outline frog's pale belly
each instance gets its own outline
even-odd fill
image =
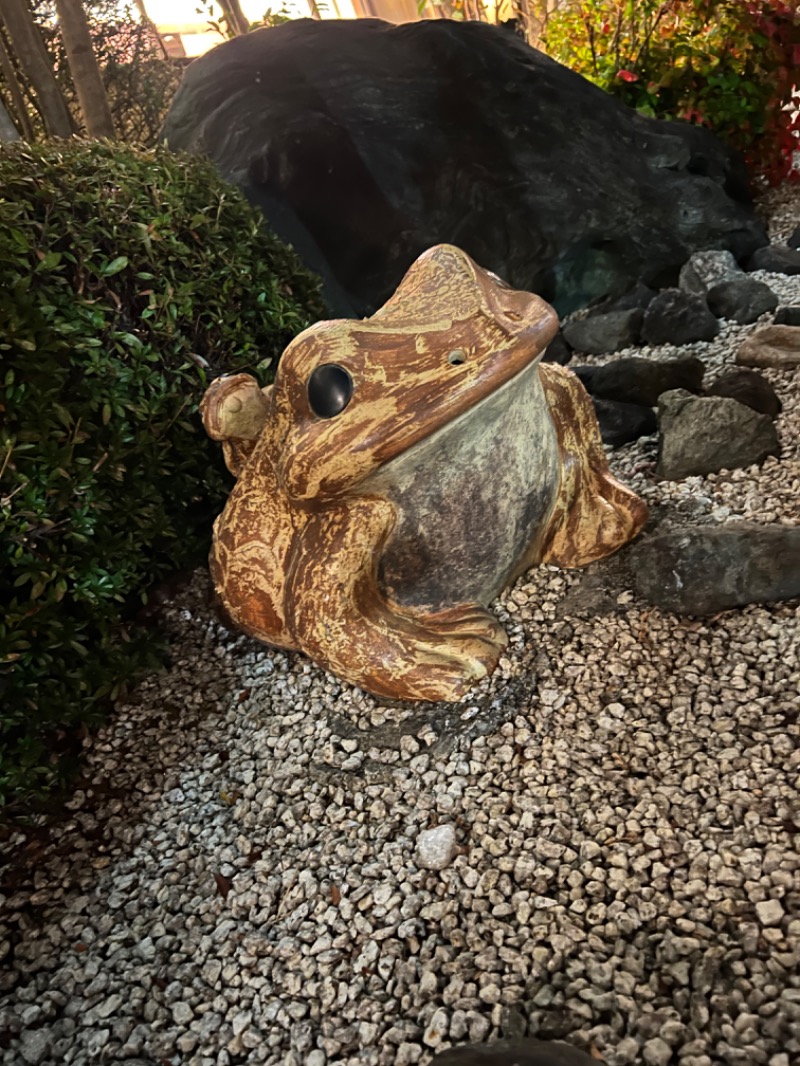
[[[444,607],[458,602],[488,604],[514,576],[530,563],[556,496],[560,480],[559,446],[535,360],[497,391],[426,440],[399,456],[364,484],[363,492],[383,496],[398,508],[398,523],[380,558],[378,581],[394,601],[405,606]]]

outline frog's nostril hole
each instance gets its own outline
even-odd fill
[[[506,310],[506,317],[513,321],[520,321],[522,317],[520,313],[510,310]]]
[[[455,349],[450,352],[448,358],[449,363],[454,366],[461,365],[466,361],[466,355],[464,351],[460,349]]]

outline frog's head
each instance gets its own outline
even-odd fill
[[[539,357],[558,329],[558,318],[551,307],[535,295],[511,289],[456,247],[440,244],[422,255],[412,266],[391,299],[369,319],[322,321],[299,335],[286,350],[280,362],[273,391],[273,410],[282,428],[282,449],[278,461],[279,478],[291,498],[309,504],[341,497],[356,488],[384,464],[470,410]]]

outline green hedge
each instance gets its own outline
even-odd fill
[[[220,509],[228,487],[217,447],[205,438],[196,411],[207,381],[219,373],[249,369],[266,382],[283,348],[296,333],[324,313],[318,283],[264,225],[238,192],[223,183],[208,162],[160,151],[146,152],[111,144],[76,141],[4,149],[0,156],[0,739],[0,805],[42,793],[63,774],[56,753],[80,726],[100,721],[112,698],[154,661],[153,640],[128,622],[150,585],[168,572],[200,562],[208,548],[211,518]]]

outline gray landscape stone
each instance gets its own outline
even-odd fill
[[[703,297],[713,287],[723,281],[733,280],[745,274],[730,251],[724,250],[705,250],[694,253],[681,269],[678,284],[680,289]]]
[[[660,436],[656,475],[667,480],[679,480],[689,476],[748,466],[762,462],[767,456],[779,454],[779,441],[773,421],[768,415],[759,413],[733,399],[725,397],[696,397],[682,389],[662,394],[659,401],[658,418]]]
[[[666,391],[681,389],[694,393],[701,392],[705,368],[703,362],[695,356],[682,356],[675,359],[662,361],[637,357],[626,357],[613,360],[599,367],[591,368],[591,373],[584,382],[586,388],[593,396],[625,403],[653,407],[657,404],[659,396]]]
[[[615,401],[592,396],[592,401],[601,431],[601,437],[604,443],[615,448],[620,447],[643,436],[651,435],[657,432],[657,420],[653,407]]]
[[[593,315],[585,318],[569,321],[563,326],[562,331],[565,339],[572,349],[589,354],[601,354],[610,353],[634,345],[638,340],[644,312],[639,307],[631,309]]]
[[[744,275],[741,277],[723,281],[713,286],[707,294],[707,302],[710,309],[717,317],[727,319],[742,324],[749,324],[754,322],[765,313],[775,310],[778,305],[778,299],[774,292],[764,283]]]
[[[702,616],[749,604],[782,601],[800,596],[800,528],[760,526],[752,522],[722,526],[698,526],[651,536],[633,546],[626,561],[632,575],[636,593],[648,603],[681,615]]]
[[[667,289],[658,294],[645,311],[641,332],[641,339],[644,344],[656,346],[670,344],[679,345],[712,340],[719,331],[718,321],[709,309],[703,297],[677,289]]]
[[[800,326],[800,306],[795,305],[779,306],[773,317],[773,324],[778,325]]]
[[[800,250],[777,244],[772,244],[757,249],[748,260],[747,267],[748,271],[762,270],[767,272],[791,275],[800,275]]]
[[[728,397],[734,399],[758,412],[769,415],[773,419],[781,413],[782,404],[773,386],[763,374],[748,368],[739,368],[726,371],[705,389],[706,395]]]

